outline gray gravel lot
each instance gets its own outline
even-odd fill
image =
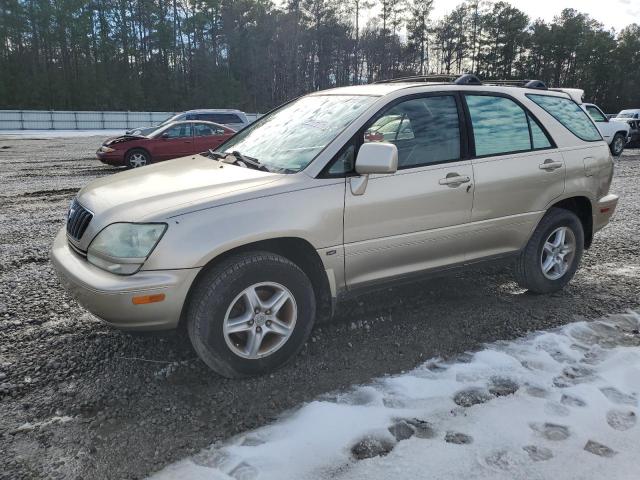
[[[562,292],[547,297],[524,293],[513,283],[508,267],[476,269],[448,277],[399,286],[345,302],[334,322],[316,329],[301,355],[289,366],[269,376],[240,381],[223,379],[211,373],[196,357],[184,334],[134,335],[113,330],[92,317],[61,289],[48,259],[48,247],[63,221],[67,207],[77,189],[92,179],[118,171],[101,165],[93,156],[101,138],[59,138],[47,140],[4,139],[0,139],[0,478],[140,478],[211,443],[269,422],[281,413],[320,394],[414,367],[424,359],[435,356],[450,357],[480,346],[483,342],[518,337],[532,330],[549,328],[581,318],[592,319],[640,306],[640,151],[628,151],[618,160],[612,190],[622,197],[612,224],[598,235],[574,281]]]

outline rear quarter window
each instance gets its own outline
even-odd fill
[[[573,100],[566,98],[547,95],[533,94],[527,94],[527,97],[543,109],[552,116],[573,134],[577,137],[585,141],[595,141],[602,140],[601,135],[585,111],[580,108]]]

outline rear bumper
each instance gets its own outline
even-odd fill
[[[112,274],[96,267],[69,247],[64,227],[56,236],[51,252],[51,260],[62,284],[76,299],[86,309],[110,325],[125,330],[165,330],[177,327],[189,289],[200,269],[189,269],[154,271],[142,271],[130,276],[121,276]],[[164,294],[166,298],[161,302],[137,305],[132,300],[134,296]]]
[[[608,224],[615,211],[619,197],[613,194],[609,194],[599,200],[595,206],[593,214],[593,229],[594,233],[601,229]]]

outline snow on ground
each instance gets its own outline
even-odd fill
[[[154,480],[251,479],[435,479],[636,479],[640,465],[640,427],[637,422],[640,391],[640,315],[629,313],[594,322],[577,322],[557,330],[537,333],[518,341],[496,343],[477,353],[464,355],[455,361],[430,360],[410,373],[377,380],[371,384],[311,402],[273,424],[213,446],[150,477]]]
[[[125,134],[125,129],[96,129],[94,130],[0,130],[0,139],[46,139],[57,138],[80,137],[93,136],[110,137]]]

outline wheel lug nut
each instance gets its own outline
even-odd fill
[[[254,320],[250,320],[248,323],[250,326],[254,324]]]
[[[256,314],[260,312],[260,309],[259,308],[255,308],[254,312],[256,313]]]
[[[273,322],[269,321],[266,321],[266,326],[271,326],[271,323]]]
[[[261,332],[262,330],[260,326],[259,325],[256,329],[257,332]]]
[[[265,313],[268,315],[272,314],[271,313],[270,309],[269,311],[268,309]]]

